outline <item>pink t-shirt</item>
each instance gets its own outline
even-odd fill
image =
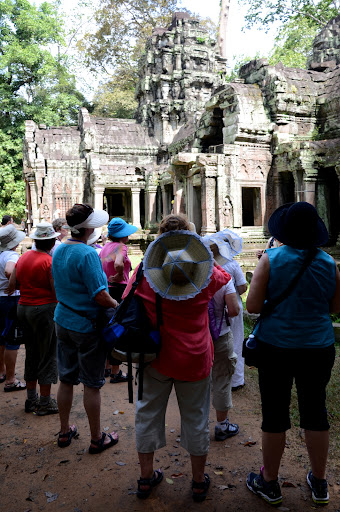
[[[193,298],[183,301],[178,301],[166,299],[161,299],[163,323],[161,327],[161,340],[162,344],[159,356],[150,365],[162,374],[175,379],[187,381],[197,381],[206,378],[210,373],[213,361],[213,345],[209,329],[208,308],[208,303],[217,291],[232,278],[220,267],[214,267],[210,284]],[[144,276],[137,288],[135,293],[142,297],[149,319],[155,328],[157,324],[156,318],[155,293],[150,287]],[[123,299],[127,295],[134,281],[137,269],[136,268],[123,295]]]
[[[126,285],[129,280],[129,273],[131,269],[131,262],[128,256],[127,251],[127,247],[125,244],[117,242],[109,242],[104,246],[99,255],[102,263],[103,269],[107,277],[109,286],[113,286],[109,281],[109,277],[117,274],[117,271],[115,269],[114,264],[116,256],[120,251],[123,255],[124,263],[123,280],[118,282]]]

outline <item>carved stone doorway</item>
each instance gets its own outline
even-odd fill
[[[199,186],[194,186],[193,189],[193,193],[192,198],[193,202],[193,206],[192,210],[193,214],[193,221],[195,225],[197,234],[200,234],[202,226],[202,216],[201,195],[201,187]]]
[[[262,226],[261,200],[261,189],[258,187],[242,187],[242,226]]]
[[[106,189],[104,195],[104,200],[106,204],[108,214],[110,219],[114,217],[119,217],[124,218],[127,222],[131,222],[131,191],[126,189]]]
[[[340,231],[340,215],[339,192],[339,180],[334,168],[330,168],[326,169],[319,169],[316,192],[316,207],[328,230],[329,234],[329,240],[328,245],[335,245]]]
[[[292,202],[295,202],[295,185],[293,173],[289,171],[280,172],[279,176],[280,190],[280,204],[284,204]]]

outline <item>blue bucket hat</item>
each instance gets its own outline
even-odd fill
[[[111,237],[118,238],[123,238],[128,236],[136,232],[138,228],[125,222],[123,219],[119,218],[114,218],[109,222],[108,227],[108,233]]]

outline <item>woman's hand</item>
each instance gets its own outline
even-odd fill
[[[122,281],[124,277],[123,272],[122,273],[118,273],[113,276],[114,275],[110,275],[108,279],[108,282],[113,283],[118,283]]]

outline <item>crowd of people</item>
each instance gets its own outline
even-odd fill
[[[12,217],[4,216],[0,231],[0,379],[6,392],[26,390],[25,412],[40,415],[59,414],[60,428],[57,444],[59,448],[67,448],[78,433],[76,425],[70,421],[74,386],[82,382],[84,389],[83,402],[91,433],[89,454],[98,454],[118,443],[118,433],[105,433],[101,427],[101,390],[107,376],[111,383],[130,382],[134,376],[122,372],[119,361],[109,354],[98,327],[98,317],[103,309],[114,311],[132,288],[139,266],[130,277],[131,265],[127,248],[128,237],[138,229],[119,218],[109,219],[108,214],[87,204],[76,204],[66,212],[66,218],[54,219],[53,225],[43,220],[30,235],[35,247],[19,256],[17,249],[26,233],[15,228]],[[237,435],[242,427],[230,421],[232,394],[245,386],[242,350],[244,334],[242,296],[248,287],[240,266],[233,258],[242,251],[242,239],[229,228],[201,238],[185,216],[170,214],[161,221],[158,236],[148,247],[143,260],[143,275],[134,294],[141,298],[150,324],[160,329],[161,347],[157,356],[143,371],[143,394],[136,402],[135,426],[137,450],[141,472],[136,493],[138,498],[145,500],[163,479],[163,470],[154,468],[154,452],[166,445],[165,416],[170,393],[175,388],[181,419],[181,445],[190,455],[192,472],[191,491],[195,503],[206,500],[211,479],[205,471],[210,439],[209,428],[210,399],[216,415],[214,439],[218,442]],[[340,311],[340,274],[334,260],[318,247],[327,244],[328,231],[313,205],[303,202],[280,206],[270,217],[268,227],[275,242],[259,255],[259,262],[253,276],[246,303],[249,313],[262,313],[254,331],[259,362],[258,369],[262,409],[262,443],[263,465],[259,473],[249,473],[246,481],[248,489],[272,505],[281,505],[282,498],[278,474],[285,443],[285,434],[290,427],[289,408],[293,380],[297,388],[301,426],[304,430],[311,468],[306,478],[316,504],[327,504],[329,500],[326,472],[329,436],[326,402],[326,390],[335,358],[334,337],[329,313]],[[24,343],[26,348],[24,382],[15,378],[15,367],[19,344]],[[108,243],[99,244],[103,228],[108,223]],[[59,381],[56,401],[51,395],[51,386]],[[160,306],[162,319],[160,327],[157,319]],[[23,340],[17,336],[20,328]]]

